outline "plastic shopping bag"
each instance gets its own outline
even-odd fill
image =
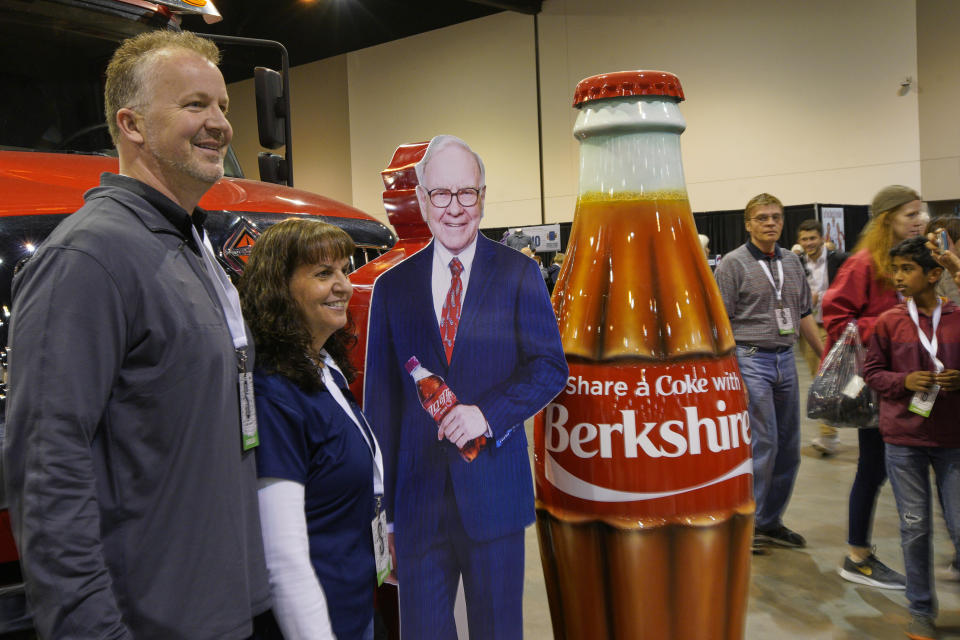
[[[860,340],[855,322],[849,322],[839,340],[832,347],[820,367],[809,389],[807,401],[807,416],[835,427],[869,428],[878,426],[878,405],[875,392],[863,380],[863,369],[865,350]]]

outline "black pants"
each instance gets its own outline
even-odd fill
[[[269,610],[253,618],[254,632],[249,640],[283,640],[283,636],[271,610]]]
[[[886,478],[885,455],[885,448],[879,429],[858,429],[859,453],[856,474],[849,498],[849,515],[848,544],[857,547],[870,547],[872,524],[878,492]]]

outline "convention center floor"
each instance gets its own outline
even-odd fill
[[[835,640],[899,640],[906,637],[903,630],[910,617],[904,592],[870,588],[847,582],[836,573],[844,554],[847,524],[847,501],[857,462],[857,432],[841,429],[839,454],[825,459],[808,444],[819,434],[818,424],[802,417],[802,459],[797,481],[784,524],[806,536],[807,548],[798,550],[773,548],[767,556],[754,556],[745,638],[752,640],[828,639]],[[524,603],[524,637],[531,640],[550,640],[552,633],[535,527],[529,527],[526,534],[526,573]],[[892,491],[886,482],[878,500],[872,537],[878,558],[902,573],[903,561],[899,543],[898,520]],[[942,639],[960,638],[960,583],[937,581],[936,590],[941,610],[937,623]],[[938,568],[948,565],[953,553],[937,506],[933,561]],[[803,412],[810,377],[802,359],[798,359]],[[527,421],[528,439],[532,443],[532,421]]]

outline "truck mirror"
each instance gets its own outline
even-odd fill
[[[286,144],[285,133],[285,124],[287,109],[282,77],[280,73],[264,67],[255,67],[255,86],[256,106],[260,146],[269,149],[276,149]],[[261,160],[261,175],[263,165]]]
[[[287,184],[288,172],[288,166],[286,161],[282,156],[261,151],[258,155],[258,164],[260,177],[261,181],[266,182],[283,185]]]

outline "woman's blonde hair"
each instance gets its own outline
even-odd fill
[[[868,250],[875,268],[877,278],[889,284],[889,274],[891,263],[889,252],[894,244],[892,221],[903,206],[921,198],[919,193],[913,189],[902,185],[890,185],[880,190],[873,199],[870,211],[871,218],[862,232],[854,251]]]

